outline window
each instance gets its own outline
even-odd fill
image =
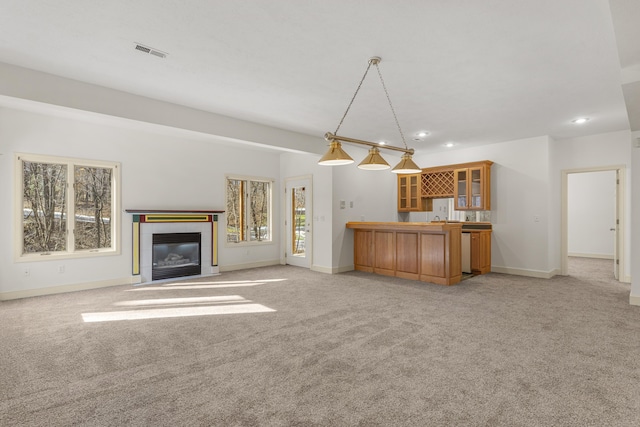
[[[119,166],[115,163],[24,154],[17,154],[16,159],[16,199],[19,212],[16,219],[21,223],[16,228],[20,235],[17,239],[17,253],[19,259],[31,260],[45,255],[69,257],[95,255],[118,252],[116,234],[118,219],[117,194],[119,175]]]
[[[272,180],[257,178],[245,178],[228,176],[226,180],[226,217],[227,221],[226,234],[228,243],[255,242],[271,242],[272,238],[271,222]]]

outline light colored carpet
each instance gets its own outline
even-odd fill
[[[355,272],[331,276],[285,265],[233,272],[193,281],[199,286],[166,284],[135,287],[123,286],[0,303],[0,425],[5,426],[148,426],[640,426],[640,307],[629,306],[629,286],[606,277],[606,266],[571,261],[571,276],[545,280],[490,273],[447,287]],[[82,314],[130,311],[146,315],[157,309],[216,310],[267,307],[274,312],[226,314],[84,323]],[[239,296],[235,301],[216,301],[214,297]],[[204,298],[199,300],[168,301],[177,298]]]

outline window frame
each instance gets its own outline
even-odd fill
[[[226,208],[229,195],[228,192],[228,181],[233,180],[244,181],[246,185],[242,185],[244,198],[243,202],[244,208],[242,213],[243,217],[242,222],[245,228],[243,232],[244,236],[250,236],[250,227],[249,212],[251,204],[249,199],[251,182],[269,183],[268,217],[267,221],[268,225],[269,240],[243,240],[236,242],[232,242],[228,241],[228,215],[225,215],[224,240],[224,246],[229,248],[244,246],[269,245],[275,244],[274,237],[274,218],[273,205],[275,180],[272,178],[231,174],[226,174],[224,182],[225,208]]]
[[[121,210],[120,206],[121,188],[121,164],[117,162],[26,153],[15,153],[14,160],[14,216],[14,258],[16,262],[27,262],[66,259],[88,258],[121,255]],[[66,220],[67,236],[67,243],[65,251],[24,253],[24,201],[23,164],[24,162],[43,163],[67,165],[67,189],[65,197],[67,208]],[[89,249],[75,249],[75,242],[73,238],[75,227],[75,202],[74,175],[76,166],[103,168],[108,168],[112,169],[111,194],[111,246],[107,248]]]

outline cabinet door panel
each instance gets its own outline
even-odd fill
[[[410,207],[413,212],[419,209],[419,199],[421,198],[421,194],[419,186],[419,175],[411,175],[409,178],[409,189],[410,193],[409,200]]]
[[[455,183],[455,188],[454,186],[455,194],[455,210],[462,210],[467,209],[468,199],[468,179],[467,181],[468,169],[458,169],[454,171]]]
[[[483,204],[483,168],[479,167],[477,168],[470,168],[468,173],[469,179],[470,207],[476,209],[482,208]]]
[[[375,255],[375,262],[374,266],[376,269],[391,270],[395,270],[395,259],[393,251],[388,249],[395,247],[394,237],[394,232],[376,231],[374,235]]]
[[[441,277],[445,277],[446,267],[446,239],[444,234],[429,234],[423,233],[420,240],[421,248],[421,266],[420,270],[422,275]]]
[[[373,268],[373,231],[354,230],[354,264],[357,266]]]
[[[408,204],[408,187],[407,189],[408,177],[406,176],[398,176],[398,211],[407,211],[409,207]]]
[[[471,270],[476,271],[480,270],[481,264],[481,256],[480,237],[480,233],[472,232],[471,235],[471,247],[470,251],[471,255]]]
[[[419,272],[418,267],[419,254],[418,239],[419,234],[416,232],[412,233],[398,232],[396,234],[396,270],[400,272],[414,273],[416,274]]]

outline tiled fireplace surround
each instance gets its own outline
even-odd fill
[[[139,277],[138,283],[152,282],[152,258],[153,234],[166,233],[201,233],[201,275],[205,276],[219,273],[217,246],[217,237],[218,215],[224,211],[161,211],[127,210],[127,212],[133,214],[132,231],[133,248],[132,259],[132,274]]]

